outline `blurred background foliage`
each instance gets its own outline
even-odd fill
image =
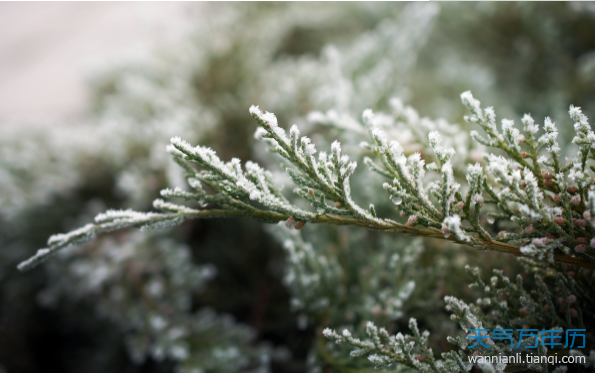
[[[439,351],[451,349],[444,336],[458,332],[443,308],[442,296],[451,295],[471,301],[477,295],[465,285],[471,281],[462,271],[464,263],[515,274],[520,269],[513,257],[450,246],[438,241],[420,241],[345,228],[305,227],[303,236],[328,263],[331,287],[317,287],[309,308],[296,305],[296,299],[309,299],[284,278],[298,266],[287,259],[302,238],[278,238],[280,228],[240,219],[194,221],[150,236],[131,231],[97,239],[81,248],[69,250],[32,272],[19,275],[15,265],[44,245],[48,235],[77,227],[105,208],[151,209],[151,202],[166,186],[183,185],[181,174],[164,150],[171,136],[178,135],[192,143],[210,145],[225,160],[234,156],[274,167],[278,162],[256,147],[252,135],[256,126],[247,113],[252,103],[276,114],[283,127],[296,122],[318,144],[328,144],[338,137],[348,146],[361,140],[306,120],[311,111],[346,113],[358,119],[363,109],[386,110],[389,97],[398,97],[418,110],[421,116],[442,117],[450,123],[463,123],[459,94],[470,88],[483,103],[494,105],[500,117],[519,119],[527,111],[538,119],[547,115],[572,129],[566,113],[570,103],[580,106],[592,121],[594,116],[594,3],[459,3],[435,4],[380,3],[207,3],[176,28],[177,38],[114,62],[88,77],[94,93],[92,111],[78,123],[65,126],[0,126],[0,362],[7,371],[66,371],[273,370],[277,371],[340,370],[346,365],[367,365],[342,362],[319,337],[321,327],[357,324],[370,319],[397,331],[412,317],[433,333],[432,345]],[[379,190],[370,189],[366,180],[354,178],[354,194],[375,203],[380,215],[392,216],[398,213]],[[417,285],[401,306],[391,307],[386,295],[413,280]],[[159,318],[168,326],[171,340],[165,341]],[[184,326],[187,335],[177,336],[174,327]],[[569,145],[572,131],[560,133]]]

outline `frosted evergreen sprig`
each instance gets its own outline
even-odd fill
[[[376,127],[372,112],[364,113],[364,122],[372,128],[371,134],[377,146],[372,148],[382,161],[384,168],[368,160],[370,169],[385,177],[393,178],[393,184],[386,183],[384,187],[389,192],[394,203],[399,205],[405,215],[414,218],[408,222],[418,222],[429,227],[440,227],[446,235],[454,235],[457,240],[481,248],[485,243],[478,243],[478,237],[489,242],[494,241],[489,233],[480,225],[480,209],[484,203],[483,192],[491,196],[491,201],[503,213],[489,212],[492,217],[512,219],[524,229],[515,233],[500,233],[498,240],[504,242],[511,240],[522,240],[521,253],[554,261],[557,253],[571,254],[569,247],[574,248],[580,244],[574,240],[574,231],[578,231],[577,225],[587,227],[589,223],[581,219],[581,207],[572,214],[571,197],[578,206],[583,199],[579,196],[568,196],[576,192],[572,187],[568,189],[565,175],[561,173],[554,175],[542,171],[536,160],[538,147],[533,135],[538,129],[530,115],[524,115],[523,121],[532,153],[533,165],[523,160],[528,157],[528,152],[522,151],[520,144],[526,141],[514,127],[513,121],[502,120],[503,135],[497,130],[495,111],[491,108],[480,110],[480,103],[467,91],[461,99],[473,114],[468,120],[479,124],[488,133],[490,141],[483,139],[474,130],[471,135],[484,145],[501,148],[514,159],[507,159],[503,156],[489,155],[486,175],[480,165],[470,165],[467,176],[469,187],[465,200],[459,193],[459,184],[453,182],[453,172],[449,162],[454,150],[440,147],[441,137],[437,132],[429,132],[429,142],[440,165],[432,163],[427,166],[428,171],[441,171],[441,180],[427,188],[440,204],[440,209],[435,208],[424,193],[423,184],[423,163],[416,154],[407,158],[401,154],[403,150],[397,142],[387,140],[384,132]],[[542,145],[549,141],[551,153],[556,156],[558,149],[556,142],[557,131],[552,121],[546,120],[545,128],[547,132]],[[545,237],[540,249],[522,241],[534,239],[538,228]],[[493,174],[504,187],[499,193],[495,193],[487,178],[487,174]],[[544,174],[547,185],[554,191],[565,191],[554,197],[548,188],[539,186]],[[580,241],[585,241],[593,235],[580,227]],[[545,202],[545,195],[556,202],[560,202],[559,207]],[[461,229],[463,220],[467,220],[473,228]],[[593,263],[593,256],[585,256],[583,252],[577,255]],[[585,195],[590,196],[589,189],[595,188],[592,179]],[[523,174],[520,168],[516,160],[522,160]],[[463,214],[449,214],[463,208]],[[475,232],[479,237],[470,236],[468,232]],[[569,180],[576,175],[570,174]],[[537,224],[530,221],[542,221]]]
[[[356,162],[349,163],[349,156],[341,154],[341,144],[336,140],[331,146],[331,151],[329,155],[324,152],[319,152],[318,159],[315,159],[316,149],[308,137],[300,137],[300,131],[295,124],[290,130],[290,137],[288,138],[285,132],[277,123],[276,117],[271,113],[261,111],[257,106],[251,106],[250,113],[264,130],[259,132],[260,136],[266,139],[271,139],[275,146],[273,150],[295,167],[286,167],[286,172],[301,189],[296,192],[308,200],[317,208],[317,216],[329,213],[350,216],[369,224],[378,225],[383,222],[376,218],[368,211],[360,207],[351,199],[351,195],[349,179],[356,169]],[[304,221],[309,221],[316,216],[311,213],[304,216]],[[334,201],[334,207],[327,205],[326,200]]]
[[[471,329],[482,329],[509,328],[515,331],[512,342],[497,340],[484,333],[482,341],[489,349],[479,344],[472,349],[467,347],[472,342],[461,335],[447,337],[447,341],[459,348],[442,354],[443,361],[434,360],[432,350],[426,347],[428,332],[420,334],[414,319],[410,320],[409,327],[414,336],[399,334],[394,336],[369,322],[366,332],[372,341],[359,341],[347,329],[340,335],[328,328],[323,331],[323,335],[341,345],[346,344],[356,347],[351,356],[369,355],[369,360],[382,368],[396,363],[408,366],[420,372],[468,372],[474,367],[467,357],[471,355],[514,355],[518,353],[545,356],[549,353],[545,346],[539,346],[538,352],[524,347],[535,345],[534,338],[530,336],[522,339],[517,329],[535,328],[539,330],[547,326],[553,330],[570,329],[585,329],[587,322],[581,312],[594,309],[593,285],[594,278],[590,270],[580,269],[576,272],[567,272],[564,265],[553,265],[530,259],[520,259],[526,270],[526,274],[533,275],[533,291],[528,291],[522,276],[518,275],[514,282],[500,270],[494,270],[489,282],[484,281],[478,268],[465,267],[474,282],[469,287],[479,290],[482,295],[472,304],[452,296],[445,297],[446,310],[451,313],[451,319],[458,323],[467,336]],[[517,372],[524,367],[511,364],[501,364],[491,369],[503,372],[506,368]],[[538,369],[542,372],[567,370],[564,365],[549,366],[543,363]],[[594,340],[594,334],[587,329],[585,346],[590,347]],[[577,350],[570,354],[593,356],[593,349],[588,353]],[[419,352],[410,361],[404,353],[414,351]],[[593,361],[587,360],[586,367],[593,366]],[[405,342],[407,349],[397,341]],[[479,369],[484,370],[481,364],[476,363]]]
[[[305,233],[301,231],[281,229],[282,223],[267,229],[283,246],[286,255],[283,280],[291,296],[289,303],[292,311],[296,313],[296,321],[299,328],[304,329],[323,318],[333,325],[362,319],[369,320],[402,318],[409,307],[414,292],[421,289],[416,287],[418,276],[429,279],[414,268],[424,250],[420,237],[414,240],[408,245],[395,247],[395,238],[384,237],[379,242],[371,243],[369,233],[361,231],[350,234],[350,241],[336,245],[328,245],[315,241],[311,244],[302,238]],[[374,247],[372,251],[362,252],[362,245]],[[322,226],[312,230],[325,231]],[[357,256],[357,261],[348,260],[353,256]],[[364,291],[356,294],[354,289],[361,289]],[[321,347],[319,352],[324,354],[325,349]],[[345,235],[349,230],[343,229],[344,234],[339,235]]]
[[[503,233],[500,238],[506,240],[525,240],[521,248],[522,252],[542,259],[546,256],[551,262],[556,253],[570,253],[594,263],[594,253],[586,254],[584,244],[593,238],[593,219],[590,212],[585,213],[590,206],[586,204],[594,190],[594,165],[588,162],[587,155],[594,155],[593,143],[588,139],[593,139],[594,135],[585,116],[581,112],[580,108],[570,107],[569,116],[575,121],[576,139],[582,144],[578,156],[562,166],[559,157],[560,148],[557,142],[558,132],[556,126],[549,117],[545,118],[543,135],[537,139],[534,135],[540,130],[528,113],[522,119],[524,135],[514,127],[513,121],[503,120],[503,134],[499,133],[496,127],[496,118],[493,108],[480,109],[480,102],[474,98],[470,92],[464,92],[461,100],[473,115],[464,117],[469,121],[478,124],[485,130],[488,140],[481,137],[476,131],[471,132],[473,137],[484,144],[504,151],[511,159],[492,154],[488,156],[488,170],[496,177],[495,182],[502,184],[501,192],[496,193],[487,181],[483,181],[485,192],[491,196],[495,204],[503,213],[499,218],[507,217],[520,225],[523,230],[515,233]],[[545,155],[538,155],[542,146],[547,148],[550,158]],[[569,180],[578,184],[571,185]]]
[[[451,299],[447,300],[448,308],[455,311],[454,315],[463,329],[470,328],[461,318],[463,310],[469,311],[474,320],[484,324],[484,328],[500,328],[504,326],[515,329],[519,328],[551,326],[555,329],[570,329],[585,328],[585,322],[581,310],[589,310],[594,304],[593,295],[586,289],[593,286],[594,279],[589,271],[581,270],[576,273],[568,273],[563,266],[545,266],[541,263],[533,260],[523,259],[527,274],[533,275],[534,291],[527,291],[522,276],[518,275],[515,281],[510,280],[501,270],[493,270],[494,276],[490,278],[490,283],[485,283],[481,277],[478,268],[465,267],[467,271],[474,280],[470,287],[483,291],[484,297],[479,298],[475,304],[467,304]],[[496,346],[496,349],[501,351],[505,354],[511,354],[517,352],[531,352],[522,348],[527,344],[518,344],[520,336],[515,332],[514,337],[514,349],[508,344]],[[593,341],[594,335],[588,332],[586,339]],[[540,355],[546,355],[544,350]],[[474,348],[484,349],[478,346]]]
[[[591,131],[587,116],[582,113],[581,108],[571,105],[569,109],[570,118],[575,121],[574,128],[576,132],[576,136],[574,137],[572,142],[580,147],[581,163],[579,166],[579,172],[585,169],[587,160],[590,155],[594,158],[595,148],[595,140],[594,131]]]
[[[334,340],[336,344],[347,344],[355,348],[350,354],[352,357],[367,356],[368,360],[375,365],[375,369],[383,369],[395,364],[400,364],[413,368],[418,372],[449,372],[440,361],[435,360],[432,350],[426,346],[429,335],[428,331],[420,332],[416,320],[412,318],[409,322],[409,327],[414,335],[403,335],[401,332],[394,336],[389,334],[386,329],[377,327],[373,322],[367,322],[366,327],[366,332],[370,340],[365,341],[352,337],[352,333],[346,329],[343,330],[341,335],[334,331],[328,328],[324,329],[323,334],[327,339]]]
[[[467,304],[452,298],[447,300],[448,308],[455,312],[452,318],[456,318],[464,329],[469,327],[462,318],[462,310],[468,311],[475,321],[490,329],[506,327],[515,329],[526,328],[543,328],[549,326],[556,330],[586,328],[586,323],[581,310],[592,310],[594,303],[593,294],[588,289],[594,285],[594,279],[590,271],[567,272],[563,265],[547,266],[543,263],[528,259],[521,259],[527,274],[533,275],[534,291],[527,291],[522,276],[518,275],[515,281],[510,280],[501,270],[493,270],[494,276],[490,278],[490,283],[485,283],[481,277],[478,268],[465,267],[475,282],[470,285],[485,294],[473,304]],[[508,344],[499,345],[495,348],[506,354],[512,354],[516,352],[529,353],[525,345],[534,345],[532,337],[527,339],[530,344],[526,344],[526,340],[519,344],[520,335],[516,332],[513,338],[513,348]],[[595,336],[589,332],[586,336],[586,345],[589,346],[588,340],[593,341]],[[548,351],[544,349],[537,352],[541,355],[546,355]],[[450,338],[455,344],[464,340]],[[481,353],[484,348],[477,346]],[[559,370],[563,367],[555,367],[554,370]],[[548,371],[545,366],[541,371]]]
[[[283,235],[283,247],[287,254],[287,265],[285,273],[284,282],[291,292],[293,296],[290,303],[293,310],[299,312],[320,313],[328,308],[347,293],[341,279],[345,276],[344,271],[335,257],[328,257],[316,252],[311,244],[303,241],[298,231],[292,230]]]
[[[253,345],[255,332],[250,327],[237,322],[229,315],[218,315],[211,308],[203,307],[193,310],[193,298],[202,291],[218,272],[212,264],[198,265],[191,262],[191,248],[155,233],[130,232],[125,243],[119,247],[113,238],[108,238],[97,246],[83,249],[92,252],[92,256],[81,256],[80,248],[71,248],[75,253],[61,252],[62,256],[48,264],[47,270],[52,277],[38,297],[42,305],[52,307],[59,305],[65,300],[73,300],[79,303],[90,303],[97,316],[114,323],[121,332],[128,352],[133,362],[140,365],[150,357],[155,362],[173,362],[177,371],[215,371],[220,370],[235,371],[244,370],[267,371],[273,351],[268,345]]]
[[[194,147],[178,137],[172,138],[168,150],[186,173],[187,180],[194,192],[167,189],[162,191],[163,198],[179,198],[199,204],[197,209],[156,199],[153,205],[166,213],[143,213],[130,210],[107,212],[96,217],[96,224],[90,224],[66,234],[54,235],[48,240],[48,248],[41,249],[35,256],[19,265],[20,270],[30,269],[63,247],[88,241],[98,234],[128,227],[139,227],[142,231],[178,225],[186,219],[220,217],[249,217],[269,223],[285,221],[287,227],[299,229],[307,222],[357,226],[429,237],[444,238],[480,249],[487,249],[594,267],[593,247],[587,249],[585,245],[593,239],[593,215],[586,211],[586,201],[593,198],[594,182],[579,187],[568,185],[565,173],[558,165],[555,126],[548,118],[545,122],[545,135],[534,142],[535,124],[527,114],[522,121],[531,144],[540,144],[529,148],[536,150],[547,143],[553,160],[554,175],[540,169],[538,160],[528,163],[521,150],[520,134],[511,121],[503,120],[503,134],[498,132],[493,108],[480,110],[480,103],[467,91],[461,99],[473,114],[467,120],[477,123],[486,131],[490,141],[486,141],[473,134],[481,143],[503,149],[513,160],[490,154],[486,169],[477,164],[469,166],[467,175],[468,189],[465,198],[460,191],[461,185],[455,181],[451,160],[455,154],[454,148],[441,146],[441,135],[435,131],[429,132],[428,139],[438,165],[426,167],[432,173],[441,173],[438,182],[429,184],[425,178],[425,160],[417,153],[406,156],[398,141],[388,139],[385,132],[377,126],[379,118],[370,110],[365,110],[362,119],[373,142],[370,148],[382,162],[381,167],[369,159],[365,161],[373,171],[393,180],[383,184],[391,199],[409,218],[405,224],[377,217],[374,206],[364,209],[351,198],[350,178],[358,165],[343,154],[338,140],[332,144],[330,153],[319,152],[308,137],[301,137],[297,126],[292,126],[288,135],[278,123],[275,115],[252,106],[249,111],[260,127],[257,132],[286,163],[285,171],[297,186],[295,192],[316,207],[316,212],[303,209],[290,202],[275,183],[272,174],[249,160],[243,169],[239,158],[224,163],[212,149],[200,146]],[[488,194],[498,209],[521,227],[521,232],[501,234],[496,241],[480,223],[480,209],[484,203],[483,193]],[[579,182],[592,179],[594,166],[572,161],[566,172],[573,171],[568,177]],[[580,125],[576,126],[579,138],[588,138],[584,119],[575,107],[571,112]],[[502,188],[497,193],[489,183],[486,172],[492,173]],[[506,244],[509,240],[521,242],[522,246]],[[214,192],[208,194],[203,186]],[[555,204],[546,201],[547,195]],[[210,208],[214,203],[220,208]],[[535,152],[530,159],[536,160]]]

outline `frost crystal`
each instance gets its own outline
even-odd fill
[[[533,118],[532,118],[530,114],[525,114],[523,118],[522,119],[522,123],[524,126],[524,131],[527,133],[531,134],[535,134],[539,130],[539,126],[535,124],[535,122]]]
[[[442,138],[439,132],[437,131],[431,131],[428,136],[429,140],[429,144],[434,148],[439,144],[441,143],[442,139]]]
[[[443,221],[443,226],[459,240],[464,242],[468,242],[472,239],[461,229],[461,218],[457,214],[449,217],[446,217]]]

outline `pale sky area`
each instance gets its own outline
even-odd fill
[[[59,122],[73,120],[85,113],[89,95],[85,82],[85,73],[92,67],[126,53],[130,49],[145,44],[158,41],[167,35],[167,30],[176,25],[195,4],[177,2],[161,3],[138,2],[132,3],[12,3],[1,2],[0,7],[0,123],[20,124],[34,121],[49,122]]]

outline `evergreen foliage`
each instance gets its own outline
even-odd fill
[[[440,146],[442,138],[438,130],[427,133],[436,162],[428,163],[417,153],[406,156],[399,142],[388,139],[370,109],[364,110],[362,130],[370,132],[371,145],[364,141],[361,145],[379,158],[382,166],[367,158],[370,169],[394,181],[382,184],[393,203],[408,217],[405,223],[378,217],[372,204],[367,211],[352,200],[350,180],[358,164],[342,153],[339,141],[332,142],[329,154],[317,151],[310,138],[301,135],[295,124],[288,133],[279,125],[275,115],[252,105],[250,113],[259,125],[255,136],[266,140],[270,150],[285,159],[285,172],[298,187],[293,191],[312,205],[317,212],[300,208],[285,197],[270,172],[249,160],[242,169],[241,161],[235,158],[225,164],[211,148],[200,146],[194,147],[178,137],[172,138],[168,151],[185,172],[190,191],[179,188],[161,190],[162,197],[195,202],[198,209],[157,199],[152,205],[165,213],[146,213],[129,210],[110,210],[95,217],[95,224],[89,224],[68,233],[53,235],[48,241],[48,248],[40,249],[35,256],[19,265],[20,270],[29,270],[64,247],[85,242],[101,233],[135,226],[145,231],[178,225],[188,219],[226,217],[250,217],[269,223],[284,221],[289,229],[300,229],[307,223],[356,226],[426,237],[440,237],[483,250],[496,250],[524,256],[579,265],[590,269],[594,263],[593,241],[594,193],[593,165],[587,158],[595,158],[594,133],[579,107],[571,106],[569,112],[577,132],[573,142],[580,145],[579,155],[561,166],[557,139],[558,131],[551,119],[546,116],[543,136],[536,138],[537,126],[529,115],[524,116],[524,135],[507,119],[502,120],[502,134],[497,130],[495,113],[491,106],[482,111],[479,102],[468,92],[463,92],[461,101],[473,114],[465,120],[481,125],[489,139],[484,139],[474,130],[471,135],[478,143],[503,150],[511,159],[488,153],[486,170],[496,177],[490,184],[481,164],[469,165],[466,175],[468,191],[464,196],[455,180],[451,160],[455,153],[455,149]],[[490,216],[518,223],[519,227],[514,233],[500,232],[498,242],[480,224],[480,209],[484,204],[483,193],[498,210]],[[425,169],[439,174],[438,182],[430,183],[424,180]],[[384,126],[393,126],[396,118],[384,117]],[[521,247],[503,244],[508,241],[527,242]],[[546,147],[550,157],[538,156],[540,148]],[[521,150],[520,140],[527,144],[528,152]],[[469,223],[469,227],[462,226],[462,218]]]
[[[460,96],[472,115],[465,120],[481,125],[489,140],[485,140],[474,130],[471,136],[484,146],[499,148],[512,159],[488,153],[486,169],[495,177],[490,183],[480,163],[469,166],[465,177],[469,184],[464,196],[460,191],[461,185],[455,181],[451,160],[456,150],[440,146],[442,139],[439,131],[429,131],[428,138],[435,162],[427,164],[419,152],[406,156],[399,142],[388,139],[372,111],[367,108],[362,115],[362,131],[367,130],[371,137],[360,145],[380,160],[382,167],[369,158],[366,162],[371,170],[394,181],[382,185],[407,221],[403,223],[378,216],[372,203],[367,211],[352,200],[350,178],[358,165],[342,153],[339,141],[332,142],[330,153],[318,152],[308,137],[301,137],[297,125],[292,126],[288,134],[279,124],[275,115],[252,105],[250,113],[259,125],[256,136],[265,140],[270,150],[285,160],[285,172],[297,186],[293,191],[312,205],[316,211],[301,208],[287,199],[270,172],[249,160],[243,169],[239,158],[224,163],[212,149],[200,146],[194,147],[177,137],[172,138],[168,151],[184,171],[191,190],[179,188],[161,190],[161,196],[195,203],[196,208],[155,199],[153,206],[165,213],[146,213],[129,210],[110,210],[95,217],[95,223],[70,232],[49,237],[48,248],[40,249],[35,256],[19,265],[20,270],[29,270],[65,247],[85,242],[101,233],[132,227],[146,231],[178,225],[188,219],[228,217],[250,217],[266,223],[285,222],[286,229],[300,230],[305,224],[323,223],[341,226],[354,226],[426,237],[443,238],[482,250],[497,250],[544,261],[553,265],[544,269],[545,275],[554,277],[559,291],[553,295],[538,273],[535,277],[539,300],[535,300],[524,290],[521,275],[515,285],[499,270],[491,281],[493,290],[479,277],[477,268],[470,272],[476,279],[474,286],[483,289],[488,297],[478,300],[479,305],[495,306],[494,314],[487,318],[478,307],[468,305],[454,297],[445,297],[447,308],[465,331],[508,323],[523,326],[531,322],[550,327],[585,328],[581,310],[592,310],[594,283],[590,271],[580,270],[578,279],[570,278],[555,261],[590,268],[594,267],[594,164],[594,134],[580,108],[571,106],[569,111],[576,133],[573,142],[579,146],[578,156],[561,166],[556,126],[546,116],[543,136],[535,138],[538,127],[529,115],[523,117],[523,136],[511,120],[502,119],[502,132],[498,131],[493,107],[482,110],[469,91]],[[469,371],[472,366],[464,364],[465,351],[444,354],[445,363],[435,362],[432,349],[426,347],[427,333],[421,334],[414,319],[410,319],[411,335],[392,336],[369,321],[366,332],[373,342],[362,342],[345,329],[341,336],[327,328],[323,334],[339,343],[345,342],[358,348],[350,354],[355,357],[370,354],[368,358],[378,369],[397,363],[410,366],[417,371],[443,372],[457,370]],[[285,244],[293,265],[286,281],[296,295],[296,306],[316,310],[319,305],[328,306],[329,300],[312,300],[316,295],[333,289],[341,272],[337,265],[316,257],[309,246],[299,241],[290,240]],[[510,221],[518,226],[513,233],[500,231],[497,242],[480,223],[480,209],[485,203],[484,194],[498,210],[491,217]],[[411,283],[390,302],[399,307],[414,287]],[[518,353],[499,346],[489,340],[487,344],[500,355]],[[433,184],[424,179],[425,170],[441,174]],[[384,115],[384,127],[395,126],[396,118]],[[563,299],[559,311],[565,318],[556,314],[553,299]],[[423,358],[422,363],[414,358],[413,348],[417,345]],[[463,349],[467,346],[463,339],[449,338]],[[520,247],[503,244],[508,241],[527,243]],[[539,155],[541,147],[545,147],[550,157]],[[508,296],[510,301],[499,301],[499,295]],[[527,145],[528,152],[522,150],[520,143]],[[587,297],[578,301],[575,293]],[[530,266],[546,266],[534,261]],[[581,309],[570,308],[577,302]],[[500,280],[504,288],[496,288]],[[539,353],[546,355],[546,347]]]
[[[594,9],[580,5],[492,4],[358,4],[208,5],[209,12],[183,27],[175,40],[93,77],[95,112],[76,128],[37,126],[25,138],[17,131],[1,128],[0,207],[0,280],[16,291],[0,293],[7,306],[36,294],[39,304],[70,319],[79,317],[68,307],[85,305],[115,330],[135,368],[156,365],[159,370],[199,371],[369,371],[374,369],[425,372],[594,370],[594,130],[587,117],[593,117],[593,43],[578,37],[586,24],[594,26]],[[470,348],[469,329],[514,329],[513,346],[524,340],[515,329],[586,329],[586,349],[511,348],[507,340],[485,339],[490,348]],[[586,356],[586,365],[496,365],[469,362],[469,357],[517,354]],[[12,265],[53,232],[46,245],[18,267],[27,271],[55,255],[38,270],[17,275]],[[500,36],[510,32],[518,38],[514,49],[501,51],[509,63],[497,59],[493,49],[512,44]],[[467,89],[495,106],[485,108],[477,101]],[[555,61],[535,72],[536,61]],[[97,362],[114,361],[103,351]],[[34,279],[29,286],[12,279]],[[444,116],[433,120],[418,113]],[[453,34],[458,46],[446,40]]]

